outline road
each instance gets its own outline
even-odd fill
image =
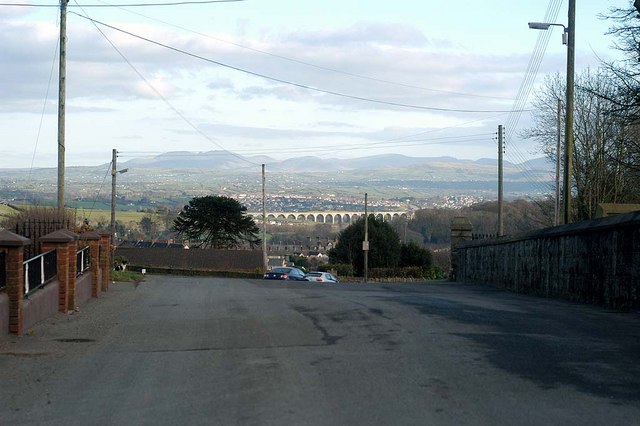
[[[103,297],[91,300],[72,316],[59,314],[20,337],[0,338],[0,424],[195,425],[606,425],[640,425],[640,315],[503,292],[491,288],[440,282],[404,284],[344,284],[334,285],[217,278],[150,276],[140,285],[115,283]]]

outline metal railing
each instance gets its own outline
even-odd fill
[[[472,240],[479,240],[492,239],[496,239],[500,237],[497,233],[495,234],[487,234],[476,233],[472,234]]]
[[[89,245],[77,251],[76,275],[77,276],[81,275],[90,268],[90,254]]]
[[[24,294],[27,295],[40,288],[55,278],[57,274],[57,253],[55,249],[39,255],[24,262]]]
[[[54,219],[49,220],[45,219],[32,219],[16,224],[15,233],[30,239],[31,243],[24,247],[24,258],[29,259],[37,255],[39,248],[39,238],[52,232],[62,229],[71,229],[71,221],[67,219],[60,220]]]
[[[4,289],[6,286],[6,252],[2,251],[4,252],[0,252],[0,291]]]

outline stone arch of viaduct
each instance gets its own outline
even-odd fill
[[[356,221],[361,217],[364,216],[364,212],[321,211],[310,211],[308,212],[277,212],[267,213],[267,220],[271,221],[304,222],[309,222],[335,224],[343,224],[348,225]],[[378,220],[391,221],[394,219],[405,219],[410,218],[411,214],[405,211],[391,211],[389,212],[371,212]],[[249,212],[248,215],[252,216],[257,221],[261,221],[263,217],[261,213]]]

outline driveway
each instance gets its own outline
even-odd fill
[[[491,288],[443,282],[404,284],[321,284],[196,277],[149,276],[138,286],[116,282],[102,298],[92,300],[71,316],[59,314],[20,337],[0,338],[0,424],[89,424],[112,425],[136,424],[305,425],[549,425],[621,425],[640,424],[640,315],[502,292]]]

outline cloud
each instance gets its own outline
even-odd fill
[[[130,142],[136,136],[136,149],[162,150],[170,146],[201,148],[210,144],[174,113],[178,110],[193,124],[229,149],[246,146],[246,153],[254,149],[287,151],[290,147],[343,146],[367,150],[366,144],[382,142],[433,129],[453,126],[485,118],[490,114],[446,114],[368,102],[318,92],[251,75],[168,49],[101,26],[104,36],[85,20],[71,14],[70,19],[67,76],[67,105],[70,114],[78,114],[69,120],[69,130],[80,121],[93,124],[77,128],[74,140],[84,140],[90,133],[93,143],[111,147],[116,141]],[[325,29],[235,34],[211,33],[211,37],[157,24],[138,24],[108,21],[112,25],[207,59],[252,72],[329,91],[384,101],[454,109],[510,109],[510,100],[467,96],[462,93],[484,96],[514,97],[529,59],[528,54],[515,55],[469,51],[451,41],[430,38],[421,30],[408,24],[365,22]],[[48,24],[17,19],[10,22],[0,20],[0,55],[10,65],[3,68],[3,78],[7,83],[0,92],[0,109],[3,113],[30,112],[35,124],[24,123],[34,129],[49,87],[48,115],[55,113],[57,68],[54,57],[58,34],[54,18]],[[487,134],[495,131],[493,122],[486,121]],[[398,144],[390,143],[382,146],[397,150]],[[168,101],[168,106],[158,97],[158,92]],[[141,73],[152,87],[139,77]]]
[[[405,24],[377,22],[361,22],[344,28],[330,29],[318,31],[303,31],[292,33],[280,34],[279,38],[286,42],[311,46],[328,46],[345,48],[351,45],[386,45],[400,47],[410,46],[415,47],[424,46],[429,42],[423,33],[415,28]]]

